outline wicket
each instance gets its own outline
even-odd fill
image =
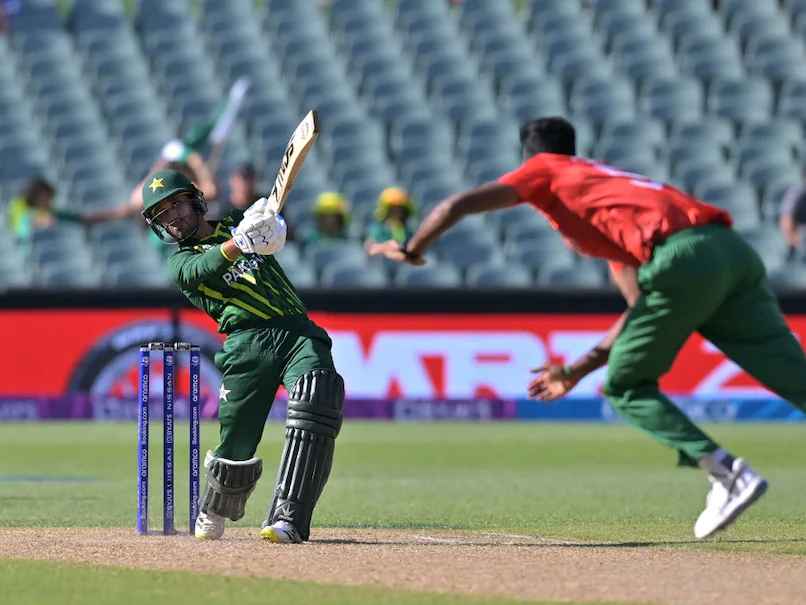
[[[138,394],[138,478],[137,531],[141,534],[148,534],[149,427],[150,371],[151,351],[162,351],[163,357],[163,533],[167,535],[176,533],[174,526],[174,396],[176,360],[175,353],[189,351],[189,399],[188,410],[189,432],[189,532],[193,534],[195,522],[199,512],[200,478],[200,347],[184,342],[171,343],[152,342],[140,347]]]

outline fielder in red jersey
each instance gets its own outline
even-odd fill
[[[636,267],[650,260],[654,244],[683,229],[713,223],[731,225],[731,216],[723,210],[703,203],[668,185],[583,158],[560,154],[540,153],[526,160],[518,169],[499,178],[498,182],[514,189],[519,201],[528,203],[542,213],[554,229],[558,230],[575,250],[586,255]]]
[[[520,132],[524,163],[495,182],[444,199],[425,219],[413,236],[402,244],[392,241],[370,246],[367,252],[414,265],[424,264],[424,251],[442,234],[465,215],[530,204],[579,252],[609,261],[614,279],[629,306],[598,345],[570,366],[547,364],[527,386],[529,397],[549,402],[567,394],[584,376],[606,364],[608,369],[604,393],[615,410],[659,441],[677,450],[680,465],[703,467],[712,485],[705,507],[693,526],[696,538],[705,538],[728,526],[766,491],[767,481],[740,458],[734,457],[710,438],[659,390],[658,383],[689,336],[697,330],[769,389],[806,411],[806,356],[789,329],[768,286],[763,263],[753,249],[732,230],[730,214],[660,182],[575,156],[575,130],[564,118],[544,118],[524,123]]]

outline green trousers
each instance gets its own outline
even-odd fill
[[[694,465],[703,456],[717,449],[718,445],[679,410],[658,388],[658,379],[669,370],[678,352],[691,334],[697,331],[746,371],[775,393],[806,411],[806,356],[784,320],[776,300],[767,283],[764,265],[754,250],[729,227],[709,225],[679,231],[654,248],[652,259],[638,270],[638,281],[642,294],[633,308],[610,353],[604,392],[615,409],[629,421],[646,431],[660,442],[678,450],[680,465]]]
[[[272,320],[272,326],[235,331],[227,337],[222,351],[216,354],[215,361],[223,376],[219,401],[220,443],[214,452],[216,456],[234,460],[246,460],[254,456],[277,390],[282,383],[289,392],[302,374],[315,369],[334,369],[331,353],[331,340],[325,331],[306,318],[291,318],[284,320]]]

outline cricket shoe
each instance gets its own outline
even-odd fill
[[[200,511],[196,520],[194,533],[196,538],[202,540],[216,540],[222,537],[225,527],[225,518],[219,515],[211,512],[206,513]]]
[[[766,492],[768,485],[766,480],[741,459],[737,457],[734,461],[731,469],[720,475],[710,474],[708,478],[712,485],[706,499],[706,506],[704,510],[699,516],[694,527],[694,534],[697,539],[702,539],[708,537],[732,524],[740,515]]]
[[[302,543],[303,541],[295,527],[291,523],[281,520],[261,529],[261,537],[275,543]]]

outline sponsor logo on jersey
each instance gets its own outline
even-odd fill
[[[224,273],[222,277],[227,285],[238,279],[245,279],[253,284],[256,283],[255,277],[253,272],[259,269],[266,259],[259,255],[251,255],[249,257],[239,260],[231,269]]]

